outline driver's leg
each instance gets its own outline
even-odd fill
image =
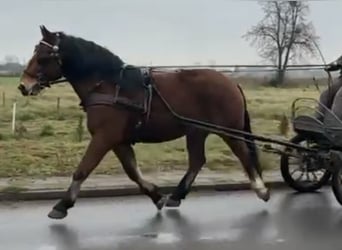
[[[337,92],[341,89],[342,85],[342,78],[340,78],[336,80],[338,81],[334,81],[329,90],[329,88],[323,91],[320,96],[319,98],[319,102],[323,105],[330,109],[332,108],[332,98],[333,100]],[[316,112],[316,116],[318,119],[323,121],[324,116],[325,112],[325,108],[323,106],[319,105],[319,107],[317,107],[318,112]],[[342,97],[342,92],[338,94],[341,95],[340,100]]]
[[[342,120],[342,78],[339,78],[337,82],[338,84],[339,82],[340,87],[336,93],[335,97],[334,97],[331,109],[334,114],[341,120]]]
[[[321,105],[320,105],[318,105],[316,114],[315,115],[316,118],[322,121],[324,117],[325,112],[325,108],[322,105],[328,107],[330,94],[328,89],[326,89],[320,94],[319,101]]]

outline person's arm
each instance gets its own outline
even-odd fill
[[[342,69],[342,56],[341,56],[336,60],[327,65],[328,66],[324,69],[327,71],[335,71],[341,69]]]

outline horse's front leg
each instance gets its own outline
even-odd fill
[[[101,134],[94,134],[81,161],[78,166],[77,170],[74,172],[73,177],[71,184],[68,189],[65,196],[54,206],[52,210],[48,215],[50,218],[57,219],[61,219],[67,216],[68,209],[74,206],[82,184],[90,174],[94,170],[105,155],[113,146],[112,140],[109,140],[107,135]]]

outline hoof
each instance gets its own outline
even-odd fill
[[[155,204],[158,210],[160,210],[164,207],[168,200],[168,196],[164,196],[156,203]]]
[[[169,198],[166,203],[166,206],[169,207],[179,207],[181,203],[181,201],[179,200],[175,200],[171,198]]]
[[[261,199],[266,202],[270,199],[270,193],[269,189],[266,188],[262,189],[256,190],[257,196]]]
[[[66,217],[67,215],[67,211],[59,211],[55,209],[53,209],[48,215],[49,218],[54,219],[62,219]]]

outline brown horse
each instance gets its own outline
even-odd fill
[[[66,217],[68,209],[74,206],[82,184],[100,162],[107,152],[112,151],[116,154],[129,178],[137,184],[143,193],[149,196],[159,210],[165,205],[171,207],[179,206],[190,190],[192,184],[205,162],[205,141],[210,132],[218,134],[229,146],[240,161],[250,180],[251,186],[259,197],[265,201],[269,200],[270,194],[263,182],[255,144],[250,136],[244,136],[247,141],[233,139],[226,135],[197,127],[182,121],[179,116],[251,133],[250,122],[244,95],[239,86],[233,83],[224,75],[213,70],[205,69],[182,70],[177,72],[153,72],[152,70],[145,72],[133,66],[128,66],[117,56],[95,43],[59,32],[51,32],[41,25],[42,39],[36,47],[34,53],[21,77],[19,88],[23,95],[36,95],[44,88],[56,82],[63,77],[69,82],[80,99],[87,116],[87,126],[91,136],[89,145],[73,176],[72,182],[65,196],[53,208],[49,214],[50,218],[60,219]],[[165,196],[160,193],[157,186],[145,180],[138,169],[132,145],[137,142],[159,143],[176,139],[185,136],[189,163],[188,170],[174,191],[170,196]]]

